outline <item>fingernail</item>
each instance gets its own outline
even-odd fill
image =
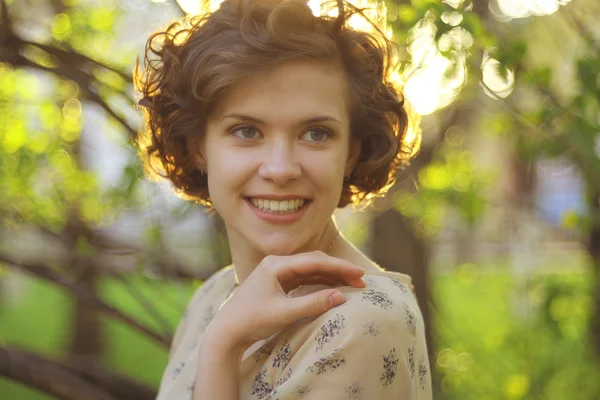
[[[352,285],[354,286],[361,287],[363,288],[367,286],[367,282],[362,278],[357,278]]]
[[[335,306],[343,302],[344,301],[344,297],[341,292],[336,292],[329,296],[329,302],[331,306]]]

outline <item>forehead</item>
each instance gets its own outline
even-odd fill
[[[335,64],[309,60],[287,62],[269,69],[251,74],[232,88],[221,100],[215,110],[214,118],[233,111],[246,113],[252,115],[258,114],[265,118],[278,119],[299,117],[326,113],[340,119],[346,119],[348,115],[349,102],[348,97],[348,82],[346,76],[341,67]]]

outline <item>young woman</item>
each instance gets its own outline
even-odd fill
[[[332,218],[335,208],[366,203],[372,196],[384,194],[393,182],[395,171],[414,155],[418,146],[404,100],[391,81],[393,46],[381,35],[357,31],[348,26],[347,19],[360,11],[340,0],[338,17],[316,17],[301,0],[226,0],[216,12],[172,24],[164,31],[155,33],[148,41],[144,70],[136,69],[136,85],[142,93],[146,124],[137,141],[151,175],[167,177],[182,197],[193,200],[217,212],[225,221],[233,264],[218,271],[195,292],[175,333],[167,367],[161,382],[158,399],[308,399],[431,399],[431,379],[422,318],[408,275],[383,270],[340,235]]]

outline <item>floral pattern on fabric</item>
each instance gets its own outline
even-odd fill
[[[330,320],[325,324],[321,326],[318,333],[316,338],[317,344],[315,351],[322,350],[325,345],[331,340],[331,338],[339,334],[344,327],[344,323],[345,319],[343,315],[339,314],[336,314],[333,320]]]
[[[366,288],[338,287],[344,295],[346,302],[318,316],[302,319],[248,349],[242,358],[239,379],[240,385],[239,400],[431,400],[431,376],[422,316],[409,277],[399,273],[366,271],[365,276]],[[192,400],[199,345],[204,331],[222,304],[231,294],[235,281],[233,269],[229,267],[215,273],[194,295],[177,328],[169,356],[169,362],[162,379],[157,400]],[[324,284],[306,288],[309,292],[327,288]]]

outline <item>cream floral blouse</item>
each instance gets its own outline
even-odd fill
[[[367,283],[366,288],[339,287],[347,301],[318,316],[302,319],[271,336],[252,345],[243,355],[240,367],[239,400],[299,400],[432,400],[431,377],[422,315],[414,294],[410,276],[394,272],[367,270],[363,278]],[[169,356],[169,362],[161,380],[157,400],[192,400],[199,345],[204,331],[220,307],[232,293],[235,287],[235,271],[231,265],[216,272],[195,292],[176,330]],[[288,296],[298,296],[326,288],[323,284],[298,287]]]

